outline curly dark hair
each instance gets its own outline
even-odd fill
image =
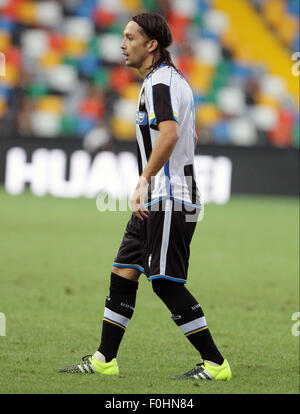
[[[178,73],[182,74],[178,68],[173,63],[169,52],[167,49],[172,43],[173,40],[171,31],[165,18],[161,15],[157,13],[148,12],[146,13],[141,13],[133,16],[131,20],[138,24],[140,26],[142,34],[148,38],[149,40],[153,39],[157,40],[160,53],[160,58],[156,61],[152,63],[152,70],[164,63],[169,66],[173,67]]]

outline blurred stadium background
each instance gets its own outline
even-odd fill
[[[1,135],[11,134],[21,137],[76,137],[80,139],[97,126],[106,127],[116,140],[134,140],[135,103],[141,82],[132,71],[125,68],[119,48],[124,27],[132,14],[142,10],[153,10],[166,15],[174,36],[174,43],[170,50],[177,65],[187,78],[195,93],[197,126],[201,142],[219,144],[293,146],[299,146],[299,117],[297,109],[297,82],[291,75],[291,54],[299,50],[299,2],[295,0],[243,0],[239,1],[179,0],[70,0],[60,1],[0,0],[0,51],[6,55],[6,75],[0,80],[0,103]]]
[[[278,184],[268,192],[273,194],[297,194],[296,152],[299,147],[299,62],[299,0],[65,0],[61,1],[15,0],[0,0],[0,52],[5,64],[5,75],[0,76],[0,182],[5,182],[5,171],[19,168],[7,167],[6,155],[10,147],[23,146],[29,158],[35,148],[63,148],[67,152],[82,148],[92,153],[102,149],[120,150],[135,149],[130,145],[135,139],[135,112],[137,97],[142,81],[133,70],[124,67],[120,46],[124,27],[131,15],[143,10],[156,11],[165,15],[173,33],[174,41],[170,51],[176,64],[192,86],[195,95],[196,125],[200,142],[198,152],[204,155],[228,156],[233,164],[232,192],[267,192],[269,179]],[[255,177],[256,185],[263,183],[263,189],[252,184],[244,185],[248,178],[247,172],[255,163],[259,166]],[[240,176],[240,182],[235,184],[236,176]],[[253,148],[259,149],[254,155]],[[232,159],[238,153],[238,159]]]
[[[111,389],[115,393],[299,393],[299,339],[291,335],[292,317],[299,308],[299,209],[296,197],[299,193],[299,0],[127,0],[0,0],[0,236],[1,285],[0,312],[7,316],[6,337],[0,337],[0,391],[4,393],[106,393]],[[125,68],[120,48],[123,29],[131,15],[143,10],[157,11],[165,15],[173,32],[174,42],[170,49],[173,59],[193,88],[196,108],[196,124],[199,140],[195,160],[198,182],[207,204],[206,215],[192,245],[191,285],[209,315],[209,321],[220,345],[230,360],[236,380],[225,387],[221,384],[204,385],[170,383],[169,378],[176,372],[187,368],[187,359],[192,363],[194,356],[169,323],[169,316],[146,282],[141,283],[139,309],[119,358],[126,380],[105,380],[73,378],[68,381],[54,374],[59,366],[68,364],[99,342],[97,323],[109,282],[107,275],[129,212],[99,213],[93,200],[100,191],[126,197],[136,183],[135,132],[136,100],[142,81],[133,70]],[[161,332],[168,329],[168,335],[158,335],[154,321],[159,321]],[[160,349],[173,360],[161,360]]]

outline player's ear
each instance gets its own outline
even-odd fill
[[[158,47],[158,43],[156,39],[153,39],[149,41],[148,46],[148,51],[151,53],[155,51]]]

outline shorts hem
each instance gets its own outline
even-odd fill
[[[179,278],[169,276],[167,275],[160,274],[156,275],[153,275],[148,278],[148,281],[151,281],[157,279],[164,279],[179,283],[185,284],[187,281],[187,280]]]
[[[119,268],[131,268],[136,269],[142,272],[142,273],[146,273],[144,271],[144,268],[137,264],[124,264],[113,262],[113,266]]]

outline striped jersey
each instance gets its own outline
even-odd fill
[[[139,174],[140,176],[146,166],[159,133],[158,126],[160,122],[168,120],[175,120],[179,128],[179,138],[173,151],[168,161],[151,181],[151,195],[149,191],[148,205],[160,199],[170,199],[195,206],[200,207],[200,195],[195,181],[194,160],[195,116],[193,93],[188,83],[173,67],[163,64],[148,74],[144,80],[139,96],[136,119],[137,152],[138,158]]]

